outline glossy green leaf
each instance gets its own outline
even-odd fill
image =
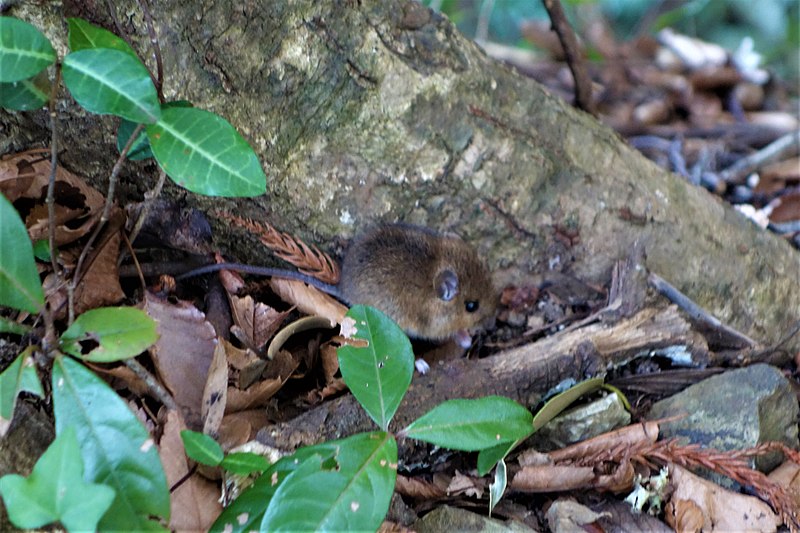
[[[532,423],[533,417],[528,409],[508,398],[496,396],[470,400],[460,399],[444,402],[415,421],[402,432],[404,436],[421,440],[452,449],[466,451],[478,451],[494,447],[505,442],[512,442],[526,437],[533,432]]]
[[[18,528],[36,528],[58,521],[72,532],[95,531],[101,517],[109,508],[115,496],[114,490],[106,485],[83,482],[83,463],[77,438],[74,430],[69,428],[57,437],[39,459],[28,479],[17,475],[8,475],[0,479],[0,490],[10,519]]]
[[[238,475],[248,475],[257,472],[264,472],[270,465],[266,458],[256,453],[244,452],[232,452],[225,456],[220,465],[224,469]]]
[[[179,185],[193,192],[211,196],[253,197],[266,193],[266,177],[256,155],[250,146],[228,122],[213,113],[195,108],[164,108],[160,121],[147,127],[147,134],[151,149],[161,168]]]
[[[281,483],[271,499],[260,526],[261,531],[375,531],[381,524],[388,510],[396,479],[397,457],[397,445],[393,437],[387,433],[376,432],[355,435],[326,445],[334,445],[339,449],[334,458],[337,467],[331,468],[318,454],[307,459]]]
[[[96,48],[104,48],[113,49],[124,52],[130,55],[138,61],[138,56],[131,46],[123,39],[111,32],[80,18],[71,17],[67,18],[69,30],[68,44],[71,51],[76,52],[80,50]]]
[[[186,454],[189,458],[201,464],[212,466],[217,466],[222,462],[224,455],[222,448],[213,438],[205,434],[189,430],[181,430],[181,436]]]
[[[233,501],[229,506],[225,508],[209,530],[216,533],[243,533],[258,530],[268,505],[272,497],[284,480],[302,464],[307,458],[317,455],[322,458],[320,447],[314,447],[311,451],[307,448],[301,448],[292,455],[281,459],[272,465]],[[335,448],[331,448],[328,452],[323,453],[325,458],[331,457],[335,452]]]
[[[481,476],[486,475],[498,462],[503,460],[508,454],[512,450],[524,439],[520,439],[515,441],[504,442],[496,446],[482,450],[478,453],[477,464],[478,475]]]
[[[133,144],[131,146],[127,154],[128,160],[138,161],[154,157],[145,130],[141,130]],[[120,121],[117,134],[117,150],[121,153],[138,124],[124,119]],[[183,99],[178,101],[168,102],[162,105],[162,110],[172,107],[192,107],[192,103]]]
[[[116,115],[138,123],[154,123],[160,118],[161,110],[156,91],[148,72],[142,63],[127,53],[115,49],[93,48],[70,53],[64,58],[62,71],[64,82],[72,95],[81,106],[94,113]]]
[[[44,396],[41,384],[38,377],[32,355],[34,347],[29,347],[16,358],[0,375],[0,438],[5,434],[11,422],[17,398],[20,392],[25,391],[35,394],[40,397]]]
[[[46,238],[44,239],[40,239],[33,243],[33,251],[35,258],[41,261],[46,262],[50,262],[50,253],[49,242]]]
[[[33,255],[32,245],[24,225],[13,205],[0,193],[0,305],[37,313],[44,304],[44,297]]]
[[[385,431],[410,385],[414,370],[414,356],[410,341],[404,332],[386,315],[374,308],[361,305],[352,306],[346,316],[355,320],[355,332],[352,337],[366,341],[368,345],[364,348],[345,345],[338,349],[340,367],[345,383],[358,401],[380,428]]]
[[[109,362],[124,359],[138,355],[155,343],[158,337],[155,321],[142,311],[131,307],[111,307],[90,310],[80,315],[76,320],[61,336],[61,348],[65,352],[89,361],[100,362]],[[89,353],[82,353],[87,349]]]
[[[55,61],[56,53],[49,41],[39,30],[32,25],[16,18],[2,16],[0,20],[0,82],[14,82],[33,77]]]
[[[67,428],[74,428],[81,446],[81,454],[84,460],[86,481],[108,485],[116,491],[116,496],[108,513],[103,516],[99,525],[100,530],[142,531],[161,530],[160,525],[151,517],[159,517],[166,521],[169,517],[169,493],[165,476],[154,441],[142,424],[125,403],[107,384],[78,362],[68,357],[56,357],[52,372],[52,395],[57,434],[61,436]]]
[[[601,376],[600,378],[593,378],[580,382],[563,392],[551,398],[534,416],[533,425],[534,430],[539,430],[564,410],[582,395],[592,392],[603,386],[604,380]]]
[[[50,83],[46,70],[31,78],[14,82],[0,83],[0,107],[7,109],[19,111],[23,111],[40,109],[47,104],[49,97]]]
[[[0,333],[6,333],[18,335],[23,335],[31,331],[30,327],[26,325],[17,323],[10,319],[9,318],[0,316]]]

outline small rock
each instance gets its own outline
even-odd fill
[[[412,528],[419,533],[447,533],[455,531],[467,531],[477,533],[535,533],[535,530],[519,522],[504,522],[461,509],[444,505],[434,510],[415,523]]]
[[[733,370],[706,379],[671,397],[654,404],[648,416],[650,420],[682,414],[687,416],[661,425],[661,438],[681,437],[684,441],[719,450],[734,450],[752,447],[767,441],[779,441],[794,449],[798,448],[798,403],[790,384],[777,368],[764,364],[758,364],[745,368]],[[760,471],[772,470],[782,459],[778,453],[757,457],[753,463]],[[712,476],[729,487],[731,482]]]

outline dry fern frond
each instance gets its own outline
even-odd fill
[[[217,213],[220,217],[259,236],[261,242],[271,250],[274,254],[298,268],[300,272],[314,277],[326,283],[337,284],[339,280],[339,266],[330,257],[315,246],[310,246],[299,239],[287,233],[279,231],[267,222],[256,222],[252,220],[224,213]]]

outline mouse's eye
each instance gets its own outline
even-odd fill
[[[470,300],[465,302],[465,310],[469,313],[473,313],[477,311],[479,307],[479,302],[475,300]]]

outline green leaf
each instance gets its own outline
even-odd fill
[[[257,472],[264,472],[270,465],[266,458],[259,454],[247,452],[233,452],[225,456],[221,463],[222,468],[235,474],[242,475],[248,475]]]
[[[389,433],[377,432],[360,434],[331,443],[326,443],[326,447],[334,445],[339,449],[335,456],[336,465],[333,469],[323,457],[315,455],[303,461],[296,470],[287,476],[274,493],[260,525],[261,531],[334,531],[377,530],[387,513],[396,480],[397,454],[397,443]]]
[[[94,113],[116,115],[138,123],[155,123],[159,118],[161,112],[157,94],[147,70],[141,62],[127,53],[118,50],[102,48],[93,48],[70,53],[64,58],[62,71],[65,84],[76,101],[87,110]]]
[[[177,184],[193,192],[211,196],[225,196],[248,197],[264,194],[266,190],[266,177],[254,151],[232,126],[224,119],[210,112],[193,108],[164,108],[160,121],[147,127],[147,134],[153,154],[161,167]]]
[[[99,530],[161,530],[160,525],[151,517],[159,517],[165,521],[169,520],[169,493],[165,476],[153,439],[127,405],[106,383],[73,359],[62,356],[56,358],[52,372],[52,395],[57,434],[61,435],[69,428],[74,428],[81,446],[81,453],[85,466],[84,480],[111,486],[117,493],[109,511],[101,518]]]
[[[65,352],[88,361],[101,362],[117,361],[138,355],[157,341],[158,335],[155,321],[142,311],[131,307],[110,307],[90,310],[80,315],[77,319],[61,336],[61,348]],[[84,347],[81,343],[89,341],[91,349],[87,354],[83,353]]]
[[[576,384],[569,389],[551,398],[536,414],[533,420],[533,426],[534,430],[539,430],[581,396],[597,389],[603,386],[604,377],[588,379]]]
[[[4,196],[0,193],[0,305],[6,306],[35,313],[39,311],[44,304],[44,297],[41,284],[36,268],[30,239],[24,225],[14,207]]]
[[[12,110],[23,111],[40,109],[48,102],[49,98],[50,82],[45,70],[34,77],[14,82],[0,83],[0,107]]]
[[[501,460],[498,462],[498,466],[495,473],[494,481],[490,484],[489,497],[489,514],[491,514],[494,508],[501,499],[507,487],[507,471],[505,462]]]
[[[415,421],[402,432],[404,436],[421,440],[452,449],[466,451],[478,451],[494,447],[502,443],[516,441],[524,438],[532,433],[532,415],[525,407],[508,398],[496,396],[470,400],[460,399],[444,402]]]
[[[189,458],[201,464],[211,466],[217,466],[222,462],[224,455],[222,448],[213,438],[205,434],[189,430],[181,430],[181,436],[186,454]]]
[[[139,57],[132,47],[124,40],[111,32],[80,18],[71,17],[67,18],[69,30],[68,44],[71,51],[75,52],[86,49],[100,48],[113,49],[124,52],[130,55],[139,62]]]
[[[0,488],[11,522],[19,528],[36,528],[58,521],[70,531],[95,531],[101,517],[109,508],[115,496],[114,490],[106,485],[83,482],[83,463],[74,429],[69,428],[56,438],[36,463],[30,476],[26,478],[16,475],[7,475],[0,479]]]
[[[49,242],[47,238],[43,239],[40,239],[33,243],[33,251],[35,258],[41,261],[46,262],[50,262],[50,255]]]
[[[515,441],[505,442],[493,447],[481,450],[478,454],[477,463],[477,468],[479,476],[484,476],[500,461],[504,459],[508,454],[512,450],[524,439],[520,439]]]
[[[346,316],[354,319],[356,332],[352,337],[367,341],[368,346],[359,348],[347,344],[339,348],[338,353],[341,372],[345,382],[357,400],[381,429],[386,430],[409,386],[414,372],[414,356],[410,341],[403,331],[386,315],[374,308],[361,305],[352,306]]]
[[[308,453],[309,448],[301,448],[292,455],[281,459],[271,466],[246,489],[227,507],[222,512],[210,529],[211,532],[220,533],[243,533],[258,530],[269,502],[278,488],[289,475],[296,470],[304,460],[314,455],[314,453]],[[326,456],[332,455],[336,450],[332,450]],[[318,451],[317,447],[313,448]]]
[[[0,17],[0,82],[14,82],[29,78],[37,74],[55,61],[56,57],[55,51],[46,37],[37,29],[33,25],[13,17]]]
[[[10,426],[17,398],[20,392],[25,391],[32,393],[40,397],[45,397],[38,377],[32,355],[34,348],[29,346],[25,351],[18,356],[0,375],[0,438],[4,435]]]
[[[26,325],[17,323],[10,319],[5,317],[0,316],[0,333],[8,333],[18,335],[23,335],[31,331],[31,327]]]
[[[141,130],[133,144],[131,146],[127,154],[129,160],[137,161],[152,158],[153,154],[145,130]],[[121,153],[138,124],[124,119],[120,121],[117,136],[117,150]],[[191,102],[184,100],[180,100],[164,103],[161,110],[172,107],[192,107]]]

